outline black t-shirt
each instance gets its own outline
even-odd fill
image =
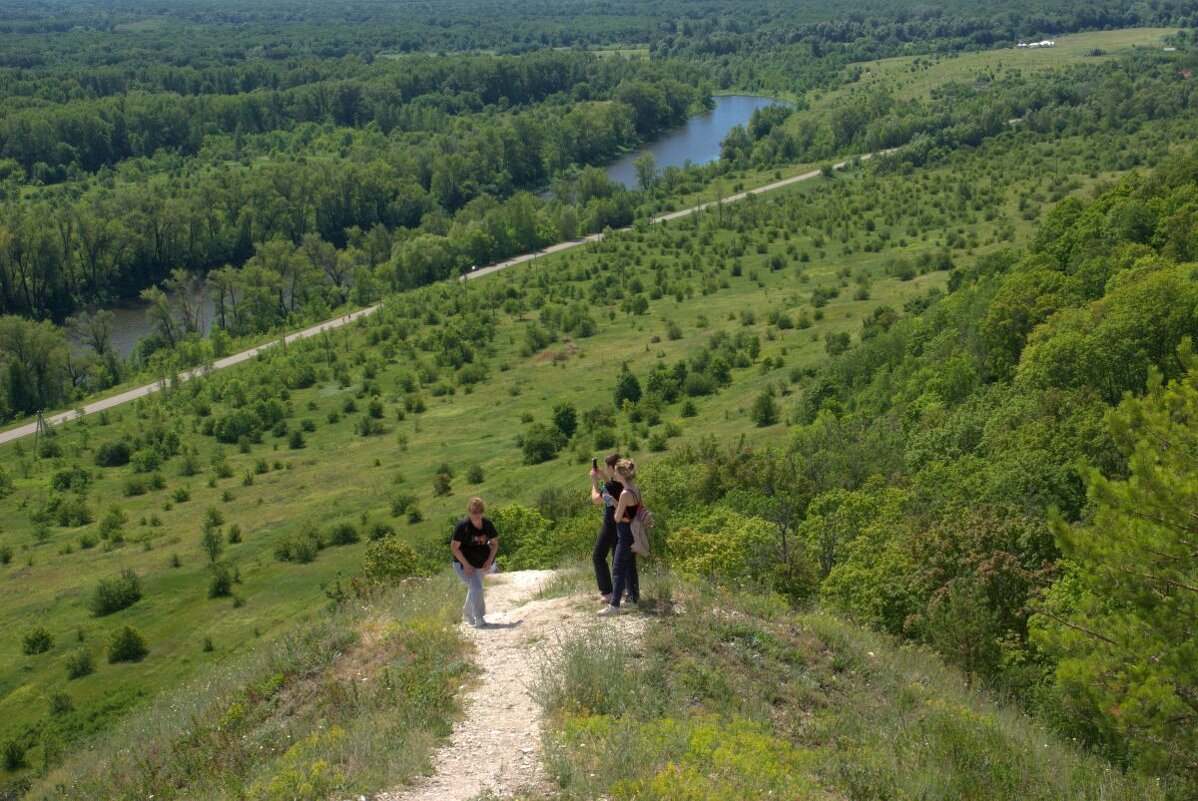
[[[619,498],[623,490],[623,485],[615,480],[610,480],[603,485],[604,501],[604,526],[615,526],[615,511],[618,504]]]
[[[455,528],[451,540],[461,543],[461,551],[467,562],[473,567],[480,568],[484,566],[490,555],[490,541],[498,537],[498,533],[489,519],[483,516],[481,529],[475,527],[468,516],[460,521]]]

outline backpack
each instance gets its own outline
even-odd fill
[[[631,521],[630,526],[633,537],[632,551],[636,554],[647,557],[650,553],[650,530],[655,526],[655,520],[653,514],[644,504],[638,493],[638,511]]]

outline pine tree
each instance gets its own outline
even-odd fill
[[[1183,772],[1198,785],[1198,468],[1198,367],[1185,342],[1180,352],[1190,371],[1183,379],[1165,384],[1158,373],[1151,377],[1145,398],[1128,398],[1110,415],[1112,433],[1129,462],[1127,478],[1107,478],[1094,471],[1087,478],[1094,512],[1091,522],[1072,526],[1056,522],[1056,534],[1068,561],[1034,622],[1041,642],[1060,655],[1057,682],[1089,714],[1092,724],[1105,735],[1125,738],[1144,765],[1150,769]]]

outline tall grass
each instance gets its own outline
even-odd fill
[[[550,720],[545,735],[546,764],[567,798],[847,798],[856,801],[908,798],[942,801],[1016,799],[1023,801],[1138,801],[1164,798],[1159,786],[1148,780],[1124,775],[966,682],[935,656],[825,615],[786,613],[767,599],[737,597],[675,579],[671,587],[677,612],[652,621],[640,646],[604,628],[578,632],[558,643],[545,660],[535,694]]]
[[[181,691],[165,696],[95,746],[49,773],[31,789],[30,798],[97,799],[191,798],[322,799],[332,794],[369,792],[407,780],[429,767],[429,756],[438,739],[447,735],[456,709],[454,691],[468,668],[464,644],[456,634],[456,594],[449,592],[450,577],[444,575],[428,581],[408,582],[373,599],[371,604],[345,603],[260,652],[258,656],[205,676]]]

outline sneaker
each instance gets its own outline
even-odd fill
[[[620,614],[620,607],[609,604],[598,612],[598,616],[612,616]]]
[[[610,605],[613,597],[611,593],[601,594],[600,598],[601,602],[607,605]]]
[[[491,625],[484,619],[480,618],[475,620],[472,624],[475,628],[484,629],[482,628],[487,628]]]

